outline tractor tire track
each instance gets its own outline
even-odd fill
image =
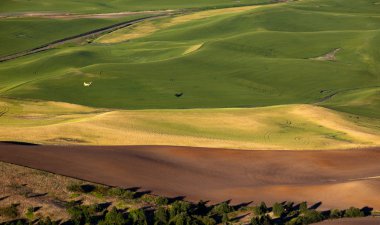
[[[376,88],[380,87],[380,86],[376,85],[376,86],[361,87],[357,88],[353,88],[342,90],[337,91],[330,94],[326,96],[319,99],[315,102],[312,104],[318,104],[326,102],[333,98],[333,97],[337,95],[345,92],[354,91],[362,89],[372,88]]]

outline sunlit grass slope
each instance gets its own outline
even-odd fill
[[[323,103],[321,105],[341,111],[346,112],[355,112],[358,114],[365,115],[369,117],[380,118],[380,112],[379,114],[380,104],[380,87],[375,87],[377,88],[373,88],[345,91],[337,94],[333,96],[330,100]]]
[[[69,44],[47,51],[6,62],[0,64],[0,94],[2,98],[0,106],[0,140],[26,141],[47,144],[134,145],[176,145],[249,149],[335,149],[380,146],[380,48],[380,5],[371,0],[304,0],[268,5],[213,9],[145,21],[98,38],[89,44]],[[10,19],[0,20],[11,32],[2,31],[5,45],[0,51],[9,52],[28,48],[58,37],[117,22],[120,19],[82,20]],[[77,7],[86,12],[146,9],[144,3],[134,9],[132,1],[126,1],[116,10],[110,6],[119,2],[114,0],[92,8]],[[30,43],[15,38],[20,31],[32,36]],[[60,6],[65,11],[65,4],[74,4],[70,1],[48,5],[53,2],[49,0],[45,8]],[[185,7],[182,2],[166,1],[172,8]],[[8,7],[16,7],[16,3],[7,1]],[[94,0],[75,4],[93,4]],[[156,9],[153,2],[148,9]],[[39,31],[50,31],[45,36]],[[122,8],[128,4],[132,9]],[[212,5],[215,1],[203,2]],[[160,7],[165,7],[165,0]],[[83,85],[91,82],[90,86]]]
[[[146,22],[127,29],[112,36],[131,34],[133,38],[107,43],[98,42],[89,45],[57,49],[1,64],[0,71],[0,87],[1,95],[11,97],[60,101],[96,107],[135,109],[225,108],[236,107],[252,107],[291,104],[319,103],[334,108],[333,100],[351,90],[362,91],[375,88],[380,85],[380,49],[377,47],[380,39],[380,5],[374,4],[372,0],[365,0],[358,2],[353,0],[345,1],[346,6],[338,7],[342,1],[338,0],[307,0],[268,6],[228,13],[221,13],[211,16],[184,20],[173,18],[166,18],[149,22],[149,26],[139,30],[138,26],[147,26]],[[336,49],[341,49],[335,54],[336,61],[313,60]],[[371,116],[368,111],[354,105],[350,107],[345,107],[344,111]],[[188,54],[184,54],[190,47],[202,44],[202,47]],[[373,104],[378,104],[378,92],[374,92]],[[379,115],[380,109],[373,107],[372,115]],[[84,87],[83,82],[93,82],[90,87]],[[183,93],[182,97],[176,97],[175,93]],[[134,32],[140,32],[141,35],[133,36]],[[355,10],[351,9],[350,4],[355,5]],[[339,93],[331,98],[334,93]]]
[[[236,108],[224,109],[155,110],[112,110],[91,108],[67,103],[33,101],[21,101],[2,99],[0,103],[1,112],[0,121],[0,140],[25,141],[46,144],[75,144],[98,145],[170,145],[250,149],[326,149],[349,148],[378,146],[380,142],[378,129],[380,121],[338,112],[320,107],[307,105],[295,105],[240,109]]]

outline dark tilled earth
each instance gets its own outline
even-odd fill
[[[380,210],[380,148],[371,149],[328,151],[250,151],[164,146],[55,146],[24,145],[4,143],[0,145],[0,161],[8,162],[94,182],[115,186],[130,187],[139,187],[157,194],[173,197],[178,196],[185,196],[187,200],[209,200],[214,203],[231,199],[235,203],[264,201],[271,203],[278,201],[308,201],[314,203],[322,201],[322,208],[344,208],[352,206],[360,207],[369,206]]]
[[[318,225],[379,225],[380,223],[380,217],[367,217],[365,218],[347,218],[336,220],[332,220],[324,221],[320,223],[315,224]]]

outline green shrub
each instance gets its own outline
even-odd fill
[[[284,214],[284,208],[282,204],[276,202],[273,206],[272,208],[274,209],[272,210],[274,215],[279,217],[282,216],[283,212]]]
[[[190,207],[191,207],[190,203],[183,201],[175,201],[171,206],[169,211],[170,217],[170,218],[174,218],[177,215],[181,213],[189,214],[187,213],[190,211]]]
[[[110,196],[115,196],[119,197],[120,196],[124,193],[124,189],[118,188],[110,188],[109,190],[108,188],[107,194]]]
[[[106,213],[105,218],[105,219],[99,222],[98,225],[122,225],[127,224],[128,221],[125,219],[122,213],[117,211],[116,207],[113,207],[110,211]]]
[[[83,192],[83,190],[80,184],[76,183],[72,183],[67,186],[67,190],[71,192]]]
[[[168,199],[164,197],[158,196],[157,198],[156,196],[155,202],[156,204],[161,206],[166,205],[170,202],[169,201]]]
[[[6,207],[4,207],[0,208],[0,216],[11,218],[15,218],[19,216],[18,205],[19,204],[11,204],[10,206]]]
[[[343,215],[344,215],[342,211],[338,209],[333,209],[335,210],[331,210],[330,213],[330,218],[336,219],[339,218],[343,217]]]
[[[299,210],[302,214],[303,213],[307,212],[308,209],[307,202],[303,202],[302,203],[301,202],[299,206]]]
[[[190,216],[185,213],[180,213],[178,214],[169,221],[169,225],[190,225],[192,221]]]
[[[285,225],[302,225],[302,224],[298,217],[294,218],[290,219],[292,220],[286,222]]]
[[[274,224],[270,217],[268,215],[264,215],[262,216],[258,216],[251,219],[251,225],[272,225]]]
[[[132,210],[129,214],[129,218],[133,223],[133,225],[147,225],[147,219],[145,214],[143,210],[141,209],[134,209],[136,210]]]
[[[80,196],[80,194],[78,193],[72,193],[71,195],[70,193],[70,198],[76,198]]]
[[[233,207],[230,206],[227,202],[223,202],[223,203],[218,204],[213,207],[211,211],[213,213],[217,214],[221,216],[224,214],[229,213],[233,211]]]
[[[141,198],[141,200],[147,203],[155,204],[156,202],[156,197],[148,194],[144,194]]]
[[[363,217],[365,216],[364,212],[362,212],[359,208],[351,207],[349,209],[345,210],[344,217]]]
[[[98,193],[101,193],[102,195],[106,195],[108,192],[110,188],[102,185],[97,185],[96,184],[95,189],[94,191]]]
[[[294,202],[286,202],[284,206],[285,211],[288,213],[294,211]]]
[[[307,210],[304,214],[299,217],[302,222],[301,224],[307,224],[316,223],[324,220],[325,219],[323,215],[319,212],[315,210]]]
[[[108,195],[111,196],[117,197],[123,199],[133,199],[135,195],[135,192],[132,192],[132,191],[120,188],[110,188],[107,192]]]
[[[77,225],[83,224],[87,224],[91,223],[91,219],[93,215],[94,216],[99,209],[100,208],[96,205],[90,206],[80,205],[82,206],[75,205],[73,206],[68,207],[67,211],[70,216],[73,223]]]
[[[80,193],[89,193],[95,191],[96,187],[94,185],[88,184],[84,184],[82,185],[78,183],[71,183],[66,187],[69,192]]]
[[[260,216],[266,214],[268,211],[268,209],[265,203],[263,202],[262,201],[260,205],[254,207],[253,210],[255,214],[255,215]]]
[[[215,225],[216,223],[216,221],[212,218],[211,218],[208,216],[194,216],[196,220],[197,221],[193,224],[208,225]]]
[[[167,210],[163,207],[159,207],[154,213],[154,224],[156,225],[167,224],[168,220],[168,215]]]
[[[34,217],[35,208],[33,207],[28,207],[26,212],[25,215],[29,220],[32,220]]]
[[[324,220],[325,218],[321,213],[315,210],[307,210],[302,214],[297,217],[292,219],[289,221],[284,224],[286,225],[305,225],[319,222]]]
[[[229,220],[228,214],[226,213],[224,213],[222,217],[222,223],[224,224],[228,224]]]

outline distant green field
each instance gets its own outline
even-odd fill
[[[373,4],[371,0],[358,2],[351,0],[352,4],[358,6],[355,11],[342,13],[342,8],[335,10],[338,1],[315,0],[284,4],[274,7],[263,7],[246,12],[225,14],[197,20],[159,30],[145,37],[115,44],[102,44],[96,43],[84,46],[69,47],[53,50],[1,64],[0,71],[0,86],[3,96],[61,101],[97,107],[121,108],[130,109],[252,107],[299,103],[317,103],[333,93],[355,89],[359,90],[379,86],[380,62],[380,16],[369,16],[368,12],[380,12],[380,5]],[[312,60],[334,50],[341,49],[336,55],[336,61]],[[190,46],[203,43],[200,49],[190,54],[183,54]],[[362,114],[363,110],[353,106],[344,108],[349,112]],[[82,87],[85,81],[92,81],[93,85],[88,88]],[[380,108],[372,108],[373,114],[379,115]],[[174,95],[181,92],[183,96],[179,98]],[[377,104],[379,100],[376,96],[373,101]]]
[[[13,12],[28,12],[32,11],[63,12],[89,13],[108,12],[133,11],[169,9],[197,8],[224,7],[242,5],[268,3],[272,0],[190,0],[144,0],[110,0],[106,1],[102,0],[88,0],[84,1],[72,0],[32,0],[34,1],[26,0],[2,0],[1,3],[0,12],[6,13]]]
[[[137,15],[133,16],[129,16],[124,18],[104,19],[72,19],[68,20],[58,19],[24,18],[12,19],[0,19],[0,41],[1,45],[0,52],[0,56],[8,55],[33,48],[47,43],[67,37],[79,34],[99,28],[105,27],[116,23],[130,20],[138,17],[142,17],[142,15]]]

